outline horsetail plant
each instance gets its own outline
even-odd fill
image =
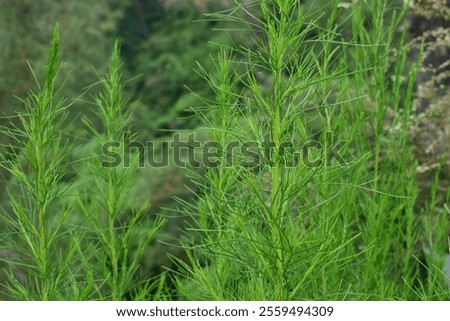
[[[73,299],[77,296],[73,289],[77,287],[77,269],[72,263],[78,249],[78,239],[74,234],[74,229],[67,228],[66,222],[73,209],[71,205],[61,206],[60,199],[65,191],[63,181],[72,147],[63,140],[64,122],[67,116],[67,105],[64,99],[58,99],[59,90],[56,89],[57,78],[60,66],[59,39],[59,29],[57,25],[54,32],[43,85],[37,82],[38,91],[29,93],[27,98],[22,101],[26,111],[17,115],[18,123],[15,118],[11,118],[11,127],[2,129],[2,134],[9,136],[15,144],[9,147],[12,153],[3,156],[1,165],[13,177],[7,189],[11,207],[3,210],[3,218],[6,222],[6,226],[2,233],[9,232],[4,256],[0,258],[8,267],[7,280],[8,296],[21,300],[50,300]]]
[[[408,69],[406,62],[408,49],[404,31],[398,34],[408,3],[396,9],[386,1],[357,1],[344,8],[339,1],[331,1],[324,7],[314,11],[300,1],[282,0],[232,1],[235,7],[206,17],[243,26],[239,30],[249,42],[233,48],[223,46],[216,62],[216,72],[212,74],[200,67],[199,71],[216,94],[216,101],[205,99],[199,111],[213,141],[205,147],[205,154],[215,156],[205,175],[196,179],[200,190],[196,204],[182,204],[194,223],[188,232],[199,236],[184,241],[190,263],[180,262],[181,271],[175,282],[183,298],[198,300],[270,300],[417,299],[421,282],[421,263],[414,259],[424,230],[420,228],[414,206],[416,200],[415,163],[408,134],[417,64]],[[428,278],[430,298],[436,290],[440,298],[450,297],[442,280],[439,287]],[[342,28],[351,21],[351,36],[344,35]]]
[[[7,174],[7,196],[10,204],[0,211],[0,272],[6,276],[0,290],[8,299],[31,300],[111,300],[170,299],[174,293],[183,300],[403,300],[450,299],[448,277],[442,270],[448,243],[448,206],[443,212],[437,209],[437,175],[429,204],[421,211],[417,209],[416,163],[408,136],[408,130],[413,113],[415,83],[419,62],[408,63],[409,47],[403,22],[408,6],[406,1],[396,8],[393,1],[362,0],[349,3],[333,0],[317,10],[313,1],[281,0],[232,0],[233,7],[205,18],[233,24],[228,33],[239,32],[243,42],[232,47],[220,46],[214,71],[207,71],[199,62],[197,71],[211,87],[215,97],[199,97],[204,105],[196,111],[205,125],[209,140],[204,146],[202,158],[205,171],[192,171],[198,188],[195,201],[179,201],[191,224],[182,242],[188,260],[175,259],[179,270],[166,272],[173,276],[174,289],[166,287],[165,274],[153,275],[140,267],[147,246],[156,239],[166,220],[159,216],[150,218],[147,203],[141,206],[132,196],[137,174],[135,165],[142,150],[132,141],[131,110],[123,96],[118,42],[114,47],[107,76],[100,79],[102,90],[92,99],[96,117],[83,121],[93,136],[86,145],[90,152],[80,152],[68,138],[67,130],[69,106],[57,87],[60,62],[58,27],[54,31],[44,82],[22,102],[26,110],[10,118],[10,125],[0,130],[13,143],[2,147],[1,167]],[[119,162],[110,162],[104,155],[122,155]],[[422,226],[418,215],[425,216]],[[137,146],[139,153],[130,153]]]
[[[139,266],[144,252],[164,223],[164,219],[158,217],[152,222],[146,218],[148,207],[146,203],[137,209],[132,209],[133,205],[129,199],[136,173],[135,168],[123,163],[111,166],[103,161],[101,153],[97,153],[91,157],[86,166],[92,178],[92,184],[86,187],[85,192],[80,197],[80,207],[85,216],[93,242],[98,242],[97,249],[99,262],[93,262],[100,265],[100,279],[104,280],[104,286],[100,290],[103,299],[117,300],[148,298],[153,287],[164,281],[163,277],[155,283],[147,276],[139,277]],[[132,113],[122,95],[123,85],[120,78],[119,47],[117,41],[112,54],[108,76],[100,81],[104,89],[95,98],[96,114],[103,126],[103,131],[97,129],[90,120],[84,119],[96,140],[99,152],[104,146],[124,141],[124,137],[131,134],[130,118]],[[121,151],[126,151],[128,147],[123,145]]]
[[[306,120],[317,99],[317,84],[343,76],[343,72],[332,70],[323,75],[319,74],[315,65],[324,59],[323,52],[316,53],[319,44],[333,41],[333,31],[321,31],[308,48],[302,45],[308,34],[317,29],[316,21],[308,21],[298,1],[252,1],[245,4],[235,0],[235,9],[215,15],[218,20],[241,22],[246,30],[252,33],[253,44],[228,53],[222,52],[217,61],[218,78],[213,78],[200,67],[200,71],[218,96],[215,102],[204,101],[211,109],[203,116],[211,130],[211,137],[222,145],[218,168],[210,168],[200,186],[204,192],[200,197],[191,217],[200,225],[191,229],[199,231],[203,242],[192,249],[186,243],[192,266],[182,264],[187,281],[179,279],[177,283],[182,294],[191,299],[248,300],[288,300],[314,297],[327,289],[315,272],[320,267],[327,276],[329,269],[335,269],[354,254],[347,251],[346,246],[353,238],[329,237],[333,228],[338,226],[339,220],[337,213],[331,213],[320,225],[310,226],[309,212],[315,209],[306,197],[313,186],[321,182],[315,178],[326,171],[326,154],[310,145],[306,153],[302,153],[302,139],[313,139],[313,133]],[[250,166],[241,166],[247,162],[247,156],[241,150],[251,151],[259,162]],[[225,147],[234,142],[242,143],[243,148],[237,151]],[[339,176],[345,170],[332,165],[329,173]],[[245,58],[239,61],[231,57],[235,53]],[[337,235],[345,233],[343,229],[332,231]],[[227,161],[231,156],[233,164]],[[339,288],[340,284],[330,285]],[[239,90],[241,84],[245,89]]]
[[[103,126],[103,130],[96,128],[90,120],[85,120],[95,139],[94,145],[99,148],[89,158],[76,161],[77,167],[72,159],[78,151],[73,144],[67,142],[65,130],[68,112],[64,99],[58,100],[59,91],[55,89],[59,67],[59,44],[58,27],[56,27],[49,55],[49,61],[43,86],[38,85],[38,93],[30,92],[28,98],[22,101],[27,112],[17,114],[18,124],[12,119],[10,128],[2,128],[2,132],[14,140],[15,146],[3,146],[11,153],[3,155],[1,166],[10,173],[11,181],[8,191],[11,207],[3,210],[2,219],[7,223],[2,232],[0,255],[0,263],[6,264],[8,283],[4,286],[7,298],[23,300],[118,300],[149,298],[152,292],[156,297],[164,291],[164,276],[159,277],[157,281],[139,270],[140,261],[146,248],[164,223],[164,219],[146,220],[147,203],[135,210],[129,199],[136,171],[121,164],[116,167],[102,166],[102,145],[109,143],[119,142],[131,131],[130,120],[131,112],[122,96],[122,86],[119,70],[119,46],[115,43],[108,76],[102,79],[103,90],[95,97],[96,113]],[[73,188],[71,182],[66,180],[64,175],[74,168],[79,170],[78,174],[89,173],[91,182],[83,188]]]

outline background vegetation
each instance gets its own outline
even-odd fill
[[[450,299],[448,280],[444,268],[448,251],[449,179],[448,47],[448,5],[443,1],[416,1],[404,6],[404,1],[300,1],[273,0],[269,1],[174,1],[140,0],[64,1],[0,0],[0,88],[1,132],[0,297],[4,299],[58,300],[191,299],[195,300],[404,299],[411,300]],[[253,142],[252,150],[261,157],[257,168],[226,166],[229,155],[226,150],[218,154],[219,167],[187,169],[171,165],[164,168],[99,168],[101,145],[131,132],[133,139],[156,142],[153,153],[164,153],[161,143],[179,131],[185,137],[194,132],[201,140]],[[275,143],[313,141],[321,146],[346,141],[340,152],[348,164],[331,163],[329,156],[313,148],[313,158],[323,165],[289,167],[277,148],[271,154],[260,148],[268,137]]]

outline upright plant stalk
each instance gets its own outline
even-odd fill
[[[9,284],[12,297],[23,300],[49,300],[68,299],[71,286],[75,287],[75,268],[71,263],[77,244],[76,238],[68,237],[70,231],[66,226],[66,219],[72,211],[72,207],[59,205],[64,189],[62,181],[68,162],[67,157],[71,150],[63,140],[64,122],[67,115],[67,107],[62,100],[58,100],[56,86],[60,62],[59,43],[59,29],[56,25],[49,54],[44,83],[42,87],[38,84],[38,93],[30,92],[27,99],[22,101],[27,112],[18,114],[19,125],[12,125],[11,129],[3,128],[2,133],[10,136],[17,146],[12,146],[14,153],[0,165],[12,175],[13,182],[8,190],[12,213],[5,216],[11,231],[11,245],[18,256],[18,262],[7,261],[11,268],[9,275]],[[24,276],[26,282],[21,281]]]
[[[100,274],[108,288],[101,291],[105,297],[115,300],[135,299],[148,296],[155,285],[150,278],[139,279],[137,272],[144,252],[151,241],[164,224],[164,220],[159,217],[152,222],[145,217],[148,211],[147,203],[137,209],[133,209],[133,202],[129,200],[136,171],[132,163],[129,168],[124,162],[125,158],[131,157],[127,152],[129,146],[122,146],[119,152],[123,157],[121,163],[110,167],[105,167],[99,154],[95,155],[87,165],[94,181],[93,185],[87,188],[87,197],[81,195],[80,204],[93,231],[92,236],[99,241],[99,252],[104,254],[99,257],[101,267]],[[99,150],[106,144],[115,143],[125,143],[125,137],[131,132],[130,123],[131,112],[122,96],[123,86],[120,79],[119,48],[117,41],[111,59],[108,76],[100,81],[104,90],[94,99],[97,107],[96,113],[104,128],[104,133],[97,129],[89,120],[85,121],[96,138]]]
[[[221,55],[217,64],[218,80],[202,70],[202,74],[217,94],[216,102],[204,100],[210,107],[208,113],[202,114],[214,137],[226,138],[227,143],[243,142],[245,148],[253,147],[259,161],[250,168],[243,166],[247,155],[241,150],[227,149],[218,167],[208,169],[200,185],[204,192],[195,207],[190,212],[195,222],[200,222],[193,229],[199,231],[203,244],[194,246],[194,250],[189,250],[192,266],[181,264],[188,281],[178,280],[179,291],[189,299],[256,300],[270,299],[283,300],[298,298],[309,282],[315,282],[317,278],[312,275],[314,269],[334,251],[339,253],[345,245],[337,243],[330,252],[331,244],[321,238],[312,239],[318,230],[303,228],[302,197],[308,183],[322,168],[311,169],[307,162],[291,165],[296,158],[286,153],[286,143],[300,144],[300,137],[305,138],[309,134],[302,118],[304,111],[311,103],[314,84],[322,82],[315,72],[315,45],[326,38],[326,32],[311,41],[312,47],[301,52],[302,43],[308,33],[315,28],[314,22],[305,23],[303,13],[298,2],[278,0],[251,2],[254,8],[235,0],[235,9],[214,15],[219,21],[240,21],[252,36],[254,43],[234,49],[243,61],[237,61],[230,55]],[[218,184],[225,172],[227,184]],[[209,264],[207,270],[201,267],[203,259]],[[332,74],[325,74],[323,79],[332,78]],[[243,85],[244,89],[239,93],[238,85]],[[231,157],[235,161],[230,164],[226,160]],[[248,16],[256,23],[248,22]]]
[[[283,216],[284,215],[281,200],[281,190],[280,183],[282,172],[281,164],[279,154],[279,149],[282,142],[282,125],[285,116],[283,108],[285,91],[282,73],[286,62],[289,38],[286,33],[289,27],[289,22],[287,19],[291,16],[293,8],[286,2],[278,2],[279,8],[273,8],[279,12],[281,17],[279,20],[272,16],[275,14],[268,8],[266,2],[262,2],[261,6],[263,17],[267,24],[268,40],[267,47],[269,56],[271,60],[270,64],[273,77],[273,101],[270,102],[272,107],[271,114],[272,121],[270,128],[274,149],[273,157],[274,165],[271,169],[272,184],[271,185],[271,221],[277,226],[282,226]],[[280,231],[274,228],[272,237],[274,245],[277,249],[276,254],[276,271],[277,278],[276,282],[277,286],[275,299],[280,300],[285,297],[284,292],[285,281],[283,279],[285,262],[283,256]]]

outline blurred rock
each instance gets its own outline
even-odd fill
[[[410,132],[410,137],[415,146],[415,156],[419,164],[417,177],[421,190],[421,200],[429,199],[430,191],[438,168],[440,179],[438,190],[445,194],[450,187],[450,164],[449,160],[450,146],[450,0],[417,0],[413,3],[409,29],[411,36],[411,40],[415,49],[412,52],[412,59],[418,59],[419,49],[422,40],[424,44],[423,61],[418,77],[416,94],[417,98],[415,109],[415,120]]]

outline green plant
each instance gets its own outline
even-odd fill
[[[100,80],[104,90],[95,97],[96,112],[103,129],[98,129],[87,118],[85,122],[93,134],[92,149],[87,159],[76,158],[82,155],[65,133],[70,104],[59,98],[62,90],[55,87],[60,66],[59,31],[58,26],[54,32],[44,83],[38,86],[38,93],[30,92],[28,98],[22,101],[26,109],[26,113],[18,113],[16,118],[10,118],[11,126],[2,128],[2,133],[7,135],[15,142],[15,146],[5,146],[1,165],[13,178],[8,185],[9,207],[3,208],[0,218],[7,223],[1,234],[0,263],[6,266],[6,283],[2,290],[8,299],[29,300],[113,300],[140,299],[163,296],[164,275],[156,279],[138,269],[144,251],[165,222],[163,218],[147,219],[147,203],[136,209],[129,197],[136,175],[133,165],[110,168],[102,165],[102,145],[119,140],[130,131],[130,112],[122,95],[123,85],[120,78],[119,51],[117,42],[112,54],[108,76]],[[89,185],[74,188],[73,181],[87,172],[90,176]],[[74,178],[67,177],[73,167],[79,171]]]
[[[200,157],[204,166],[192,170],[195,200],[177,200],[190,225],[182,242],[188,259],[172,258],[179,267],[160,274],[145,270],[141,263],[149,261],[148,246],[155,241],[166,243],[170,236],[160,234],[166,220],[150,211],[146,199],[149,176],[163,195],[180,187],[179,180],[167,177],[176,171],[171,166],[159,174],[155,168],[140,176],[136,168],[142,151],[131,141],[138,139],[132,132],[132,106],[124,99],[118,43],[114,47],[107,76],[100,78],[101,89],[91,102],[78,101],[92,107],[83,119],[90,135],[81,147],[72,136],[70,106],[58,84],[60,66],[59,29],[55,28],[43,82],[37,81],[37,90],[21,101],[25,110],[1,119],[9,123],[0,130],[11,144],[2,145],[0,166],[5,175],[6,196],[0,214],[0,294],[7,299],[30,300],[129,300],[178,298],[193,300],[449,300],[448,277],[443,270],[448,241],[449,192],[439,194],[442,160],[431,189],[431,198],[423,208],[418,208],[417,166],[408,133],[413,116],[414,94],[420,61],[408,61],[410,46],[406,40],[405,21],[407,2],[363,0],[346,3],[335,0],[323,4],[290,0],[233,0],[234,7],[205,17],[217,26],[229,25],[227,41],[221,32],[217,59],[197,65],[197,73],[211,87],[196,94],[189,101],[201,101],[202,106],[195,110],[205,127],[191,131],[202,136],[192,147],[204,146],[201,153],[171,149],[170,159]],[[120,164],[105,162],[104,149],[122,156]],[[234,35],[235,31],[246,36],[240,43]],[[180,135],[183,141],[191,135],[189,131]],[[159,62],[147,67],[159,68]],[[172,115],[159,123],[172,120]],[[173,279],[166,283],[166,274]],[[190,76],[183,70],[183,78]]]
[[[80,114],[87,115],[89,110],[79,98],[83,88],[98,80],[92,65],[102,75],[108,69],[108,60],[116,35],[117,23],[122,15],[124,7],[123,2],[115,0],[98,1],[94,4],[85,0],[78,1],[70,0],[64,2],[23,0],[12,1],[6,0],[0,0],[0,42],[3,49],[0,53],[0,60],[3,62],[0,67],[0,108],[2,116],[12,116],[13,123],[17,112],[25,112],[23,105],[14,97],[26,98],[29,89],[36,90],[35,80],[29,70],[29,65],[33,66],[34,73],[41,76],[45,73],[48,44],[48,39],[52,38],[53,26],[57,21],[60,25],[61,40],[59,46],[64,55],[64,61],[61,67],[61,74],[72,74],[65,79],[63,94],[67,101],[74,104],[67,110],[70,114],[67,119],[65,132],[73,137],[76,145],[84,143],[88,139],[86,130],[80,121]],[[5,190],[6,185],[2,182],[0,186],[0,206],[8,206],[9,201]],[[1,135],[0,144],[15,144],[7,135]],[[1,179],[5,181],[11,180],[8,172],[0,168]],[[0,117],[0,126],[10,126],[8,117]],[[92,94],[97,88],[91,88]]]
[[[200,191],[196,204],[185,204],[185,210],[194,221],[184,245],[189,257],[189,263],[180,262],[181,271],[175,280],[183,298],[198,300],[419,299],[416,290],[422,279],[420,272],[422,262],[414,259],[418,238],[426,232],[420,228],[414,206],[417,195],[415,176],[416,166],[407,134],[413,103],[413,93],[418,64],[408,66],[404,22],[406,4],[397,8],[385,1],[360,1],[342,6],[339,1],[331,1],[317,12],[309,12],[298,1],[269,0],[265,1],[233,1],[234,8],[207,17],[243,26],[236,29],[254,32],[247,46],[232,48],[224,46],[215,63],[217,72],[210,72],[199,66],[199,72],[215,92],[216,100],[203,99],[208,109],[202,108],[199,113],[214,143],[216,164],[197,180]],[[436,291],[441,299],[450,295],[442,280],[430,287],[429,298]],[[338,18],[345,10],[350,10],[351,27],[350,38],[343,31],[347,21]],[[226,148],[230,143],[244,148]],[[258,165],[248,161],[249,154]],[[427,278],[424,282],[436,282]]]
[[[54,89],[59,69],[59,31],[56,27],[54,34],[43,85],[38,85],[38,93],[30,92],[28,98],[22,101],[27,111],[17,114],[19,125],[14,125],[10,128],[2,128],[2,133],[8,135],[15,142],[15,146],[11,146],[11,153],[0,163],[14,178],[9,190],[10,207],[2,215],[7,227],[2,233],[9,234],[6,258],[2,258],[9,268],[7,272],[8,278],[9,295],[17,299],[26,300],[55,300],[74,297],[72,290],[77,281],[77,268],[71,265],[79,248],[79,240],[74,232],[76,227],[67,228],[66,222],[74,206],[60,206],[59,199],[64,193],[63,183],[64,173],[67,168],[66,161],[72,146],[63,139],[64,121],[67,114],[67,106],[64,99],[57,99],[59,91]]]
[[[144,251],[164,224],[164,219],[158,217],[152,222],[145,218],[149,205],[145,203],[134,211],[132,201],[128,198],[136,177],[136,170],[123,162],[119,166],[113,167],[102,165],[102,155],[97,152],[90,159],[87,165],[88,172],[92,178],[92,184],[85,187],[85,192],[80,200],[81,209],[86,217],[88,233],[95,243],[98,242],[97,259],[93,265],[100,264],[101,276],[107,288],[102,297],[103,299],[122,300],[127,298],[148,297],[155,284],[145,276],[140,279],[136,279],[136,274]],[[129,122],[131,117],[131,110],[127,108],[126,103],[122,96],[122,85],[119,72],[119,49],[117,41],[110,62],[109,76],[101,81],[104,90],[94,99],[98,109],[96,113],[104,127],[102,131],[98,129],[87,118],[85,121],[95,138],[98,148],[112,142],[122,142],[124,135],[130,135],[131,130]],[[123,155],[130,156],[126,154],[127,146],[122,146]]]

